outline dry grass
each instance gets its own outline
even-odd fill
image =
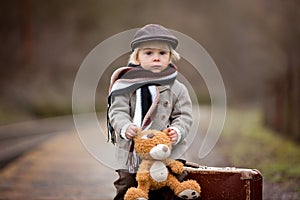
[[[223,143],[229,143],[232,145],[222,145],[222,151],[224,154],[234,166],[252,168],[257,168],[262,172],[265,179],[270,182],[275,183],[291,181],[295,181],[295,189],[300,191],[300,189],[297,183],[300,179],[300,145],[269,129],[263,126],[263,119],[261,111],[258,109],[245,109],[239,110],[231,109],[228,111],[227,120],[222,137]]]

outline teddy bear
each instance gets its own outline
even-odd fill
[[[201,189],[199,184],[194,180],[187,180],[179,183],[178,179],[172,174],[182,174],[184,169],[183,163],[179,161],[169,158],[172,148],[172,144],[168,135],[167,136],[168,130],[161,131],[153,130],[148,130],[144,131],[138,130],[138,134],[134,139],[135,146],[135,150],[137,154],[142,160],[139,166],[136,177],[138,184],[137,188],[133,187],[128,189],[125,195],[125,200],[148,200],[148,194],[149,190],[157,190],[163,187],[168,186],[173,190],[175,195],[183,199],[197,199],[200,195]]]

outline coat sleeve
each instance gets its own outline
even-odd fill
[[[177,82],[178,84],[178,92],[175,93],[174,100],[174,106],[173,111],[172,111],[170,120],[171,122],[170,127],[175,127],[180,131],[180,135],[182,139],[186,137],[189,132],[192,125],[192,104],[187,88],[181,83]]]
[[[130,104],[130,94],[124,94],[122,95],[117,95],[112,97],[112,102],[108,112],[110,122],[113,127],[118,134],[120,135],[122,131],[124,132],[130,124],[134,124],[132,122],[132,118],[130,114],[131,107]]]

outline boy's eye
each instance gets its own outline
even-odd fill
[[[164,55],[168,53],[165,51],[160,51],[160,55]]]
[[[152,53],[152,51],[148,51],[144,53],[147,55],[151,55]]]

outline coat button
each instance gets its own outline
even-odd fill
[[[168,103],[169,105],[168,101],[165,101],[164,103],[164,107],[168,107]]]
[[[161,118],[161,120],[165,120],[166,116],[164,114]]]

